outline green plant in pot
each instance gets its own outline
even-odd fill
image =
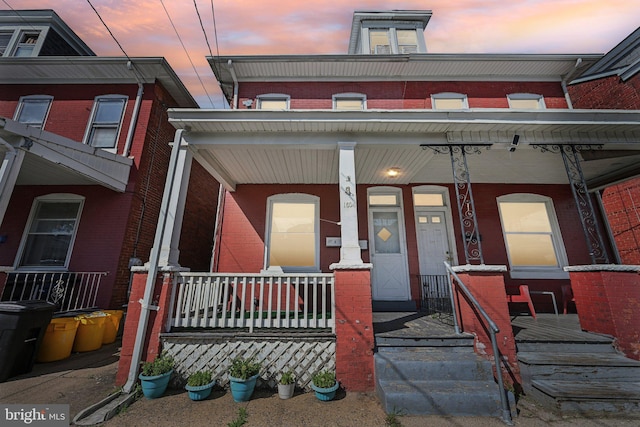
[[[281,399],[287,399],[292,397],[294,393],[295,389],[295,377],[292,371],[283,372],[278,382],[278,394]]]
[[[253,358],[248,358],[237,357],[232,362],[229,372],[230,387],[234,401],[239,402],[244,402],[249,400],[254,390],[261,366],[260,362],[254,362]]]
[[[336,381],[335,372],[324,370],[315,374],[312,379],[311,387],[314,391],[317,398],[322,401],[329,401],[334,399],[337,390],[340,384]]]
[[[163,352],[152,361],[143,363],[141,373],[138,377],[141,381],[142,390],[145,397],[151,399],[157,398],[163,395],[168,385],[174,366],[174,360],[171,356],[164,352]]]
[[[215,383],[215,382],[210,371],[198,371],[189,375],[185,388],[188,392],[189,398],[192,400],[197,401],[206,399],[210,394]]]

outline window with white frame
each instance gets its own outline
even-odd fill
[[[468,103],[467,96],[464,94],[447,92],[445,93],[440,93],[431,95],[433,109],[443,110],[462,109],[468,109]]]
[[[414,53],[418,52],[418,42],[417,33],[415,29],[408,30],[404,29],[397,29],[396,33],[398,44],[398,54],[405,54]]]
[[[515,94],[509,94],[508,96],[509,108],[514,109],[542,109],[546,108],[545,106],[544,99],[542,95],[526,93],[517,93]]]
[[[28,268],[45,267],[50,268],[54,267],[67,268],[85,197],[69,194],[52,194],[35,199],[33,204],[28,223],[21,245],[17,267],[24,267]]]
[[[418,33],[415,28],[405,29],[391,27],[393,28],[368,28],[369,53],[374,55],[399,54],[408,54],[418,52],[422,50],[419,44],[418,37]]]
[[[267,224],[267,246],[265,268],[280,267],[284,271],[319,271],[319,197],[302,194],[282,194],[268,197]]]
[[[21,97],[13,120],[38,128],[44,128],[44,124],[46,120],[53,98],[52,96],[40,95],[34,95]]]
[[[28,57],[33,56],[40,33],[39,31],[22,31],[19,36],[19,38],[14,48],[12,56],[19,57]]]
[[[366,109],[366,96],[362,94],[354,93],[345,93],[333,95],[333,109],[338,110],[354,110],[354,111]]]
[[[264,95],[259,95],[257,98],[257,109],[272,110],[288,110],[289,106],[290,96],[282,94],[266,94]]]
[[[389,29],[369,29],[369,36],[370,54],[391,54],[392,52],[390,37],[389,33]]]
[[[13,35],[13,31],[0,31],[0,56],[4,56],[8,49],[10,41],[11,41]]]
[[[117,147],[117,141],[126,104],[128,98],[124,96],[114,95],[96,97],[94,104],[93,109],[85,137],[85,143],[93,147],[115,151]]]
[[[567,258],[552,200],[548,197],[531,194],[513,194],[497,198],[504,239],[511,268],[511,274],[513,278],[555,278],[565,277],[566,273],[562,269],[567,263]]]

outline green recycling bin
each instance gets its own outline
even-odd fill
[[[18,375],[31,372],[41,343],[56,306],[48,302],[40,300],[27,300],[14,302],[0,302],[0,382],[5,382],[8,378]]]

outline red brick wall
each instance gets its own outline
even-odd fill
[[[628,357],[640,360],[640,313],[638,309],[640,305],[640,275],[637,271],[629,272],[595,271],[576,272],[571,272],[571,284],[574,295],[576,307],[580,318],[580,324],[583,329],[588,331],[610,335],[616,337],[618,348]]]
[[[516,348],[506,296],[504,279],[502,273],[462,272],[457,274],[488,315],[496,324],[500,331],[496,336],[499,351],[506,365],[503,369],[503,378],[505,382],[519,386],[521,382],[519,367],[516,356]],[[476,338],[475,348],[477,353],[494,363],[494,354],[487,324],[476,315],[476,311],[462,293],[457,292],[455,296],[460,309],[460,320],[461,329],[465,332],[474,334]]]
[[[282,93],[290,96],[290,108],[332,109],[332,95],[342,93],[359,93],[367,95],[367,109],[431,109],[431,95],[443,92],[455,92],[468,95],[469,108],[508,108],[507,95],[513,93],[534,93],[543,95],[547,108],[568,108],[560,82],[461,82],[457,81],[439,82],[410,82],[384,81],[382,82],[315,82],[311,85],[307,82],[245,82],[240,85],[239,100],[239,108],[244,108],[242,101],[248,99],[254,99],[257,95],[271,93]]]
[[[179,260],[180,265],[189,268],[193,271],[209,271],[212,254],[213,238],[219,186],[217,182],[197,161],[193,161],[190,176],[179,246],[180,251]]]
[[[335,270],[336,328],[336,378],[347,391],[373,391],[375,387],[374,364],[373,354],[374,342],[371,300],[370,270]]]
[[[570,95],[574,108],[585,109],[617,109],[636,110],[640,109],[640,74],[636,74],[635,76],[625,82],[616,75],[572,85],[568,86],[568,91]]]
[[[144,297],[146,282],[148,277],[147,273],[136,273],[133,280],[131,292],[128,303],[128,307],[123,330],[122,343],[119,360],[118,371],[116,377],[116,385],[122,386],[127,380],[132,359],[138,325],[142,310],[141,305],[138,301]],[[170,300],[171,296],[172,279],[170,275],[162,276],[157,277],[152,300],[157,303],[160,309],[150,311],[141,361],[152,361],[161,351],[160,334],[163,330],[169,315]]]

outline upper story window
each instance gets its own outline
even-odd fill
[[[368,30],[369,36],[369,54],[406,54],[419,52],[424,50],[419,47],[417,29],[382,28],[371,28]]]
[[[267,246],[265,267],[280,267],[284,271],[319,271],[319,197],[303,194],[282,194],[269,197],[267,215]]]
[[[343,94],[339,94],[333,95],[333,109],[338,110],[366,110],[366,96],[362,94],[352,93],[345,93]]]
[[[115,152],[117,145],[117,141],[126,104],[128,98],[124,96],[114,95],[96,97],[91,116],[85,137],[85,143],[93,147],[106,149]]]
[[[398,44],[398,53],[403,54],[415,53],[418,52],[418,41],[417,34],[416,30],[405,30],[398,29],[396,32]]]
[[[52,194],[37,198],[34,202],[30,215],[27,227],[21,243],[17,267],[45,267],[50,268],[54,267],[67,268],[84,201],[83,197],[70,194]]]
[[[369,34],[370,54],[388,54],[392,53],[389,29],[369,29]]]
[[[511,268],[511,278],[564,278],[567,274],[561,269],[568,263],[559,227],[551,199],[547,197],[531,194],[513,194],[497,198],[504,239]]]
[[[513,109],[542,109],[546,108],[545,105],[543,95],[524,93],[518,93],[516,94],[510,94],[506,97],[508,97],[509,107]]]
[[[26,57],[33,56],[39,38],[40,32],[38,31],[22,31],[19,36],[18,40],[13,52],[13,56],[18,57]]]
[[[289,106],[290,96],[282,94],[266,94],[264,95],[259,95],[257,98],[257,108],[267,110],[288,110]]]
[[[4,55],[7,50],[9,46],[9,44],[13,35],[13,31],[0,31],[0,56],[4,56]]]
[[[463,109],[468,109],[468,102],[466,94],[454,93],[440,93],[431,95],[432,104],[432,108],[440,110]]]
[[[53,99],[53,96],[39,95],[35,95],[33,96],[25,96],[20,98],[20,101],[14,117],[14,120],[34,127],[43,128]]]

